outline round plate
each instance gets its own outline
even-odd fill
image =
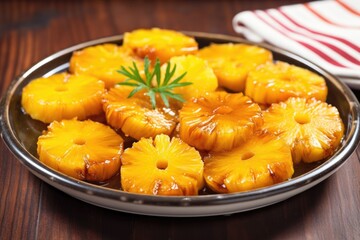
[[[280,60],[309,69],[323,76],[326,80],[329,91],[327,102],[337,107],[345,126],[345,135],[341,146],[331,158],[319,164],[311,164],[306,168],[297,170],[298,172],[291,180],[268,187],[246,192],[227,194],[211,194],[195,196],[182,196],[176,197],[144,195],[129,193],[106,186],[101,186],[77,180],[67,176],[48,167],[38,160],[36,152],[36,144],[37,138],[46,127],[43,123],[33,120],[21,111],[21,94],[23,87],[33,79],[38,77],[47,76],[67,70],[72,52],[90,46],[105,43],[114,43],[121,44],[123,36],[119,35],[100,39],[80,44],[58,52],[37,63],[11,82],[8,92],[3,98],[0,107],[0,115],[1,133],[3,140],[16,157],[35,175],[49,184],[74,197],[95,205],[115,210],[146,215],[167,216],[204,216],[229,214],[263,207],[286,199],[307,190],[330,176],[345,162],[355,149],[359,140],[359,104],[356,97],[346,85],[324,70],[310,62],[289,52],[270,46],[262,44],[256,44],[272,51],[275,60]],[[185,32],[187,34],[195,37],[201,47],[214,43],[224,43],[228,42],[254,44],[240,38],[221,35],[203,33]]]

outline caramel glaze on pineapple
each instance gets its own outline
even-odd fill
[[[108,89],[112,87],[117,83],[125,80],[125,77],[117,72],[120,66],[132,66],[134,61],[139,69],[143,69],[143,60],[134,54],[130,48],[125,47],[114,44],[103,44],[101,45],[92,46],[81,50],[74,52],[70,60],[70,66],[69,68],[70,72],[78,74],[86,74],[97,78],[105,82],[105,87]]]
[[[245,95],[249,96],[252,100],[260,104],[271,105],[269,104],[285,101],[291,97],[314,98],[325,102],[328,91],[326,84],[325,79],[319,75],[306,69],[285,63],[285,62],[278,61],[275,63],[269,63],[261,65],[249,73],[246,82]]]
[[[187,36],[179,32],[171,30],[155,28],[150,29],[140,29],[125,33],[124,38],[123,45],[132,49],[139,56],[143,58],[147,55],[154,64],[157,58],[163,63],[167,62],[171,57],[175,56],[186,55],[195,53],[198,49],[198,45],[195,39],[192,37]]]
[[[268,50],[254,45],[240,44],[227,43],[225,44],[212,44],[199,50],[196,55],[206,60],[213,69],[219,81],[219,85],[234,92],[244,91],[246,78],[249,72],[261,64],[272,61],[272,53]]]
[[[264,119],[263,130],[278,135],[291,147],[293,159],[294,163],[305,162],[313,162],[325,159],[334,153],[340,144],[344,134],[344,125],[339,115],[337,108],[326,103],[315,99],[295,98],[289,98],[287,101],[274,104],[263,113]]]
[[[122,163],[120,177],[121,175],[121,186],[124,191],[144,194],[157,195],[197,195],[199,191],[204,186],[203,171],[203,162],[199,154],[196,150],[177,138],[171,138],[166,135],[161,134],[153,138],[143,138],[132,146],[124,151],[121,158]]]
[[[166,108],[165,106],[161,106],[161,100],[157,101],[158,105],[157,108],[153,109],[149,100],[149,97],[142,91],[137,93],[129,99],[128,96],[132,89],[133,88],[127,86],[116,86],[103,95],[103,107],[105,112],[107,123],[115,129],[120,129],[126,135],[139,140],[143,137],[154,137],[159,134],[163,134],[170,135],[173,131],[178,120],[177,111],[176,109]]]
[[[123,139],[110,127],[100,123],[89,120],[82,121],[74,120],[64,120],[59,122],[55,121],[51,123],[46,131],[38,138],[37,147],[37,152],[39,156],[39,160],[48,166],[65,174],[74,178],[94,182],[102,182],[107,180],[118,173],[120,168],[120,156],[123,151]]]
[[[66,73],[59,73],[46,78],[40,78],[33,80],[23,89],[21,102],[23,108],[32,118],[46,123],[50,123],[55,120],[59,121],[63,119],[69,119],[76,118],[80,120],[83,120],[91,116],[102,114],[102,96],[104,92],[104,83],[96,78],[84,75],[74,75]]]
[[[200,150],[224,151],[229,150],[245,142],[256,131],[261,127],[263,122],[261,110],[258,104],[254,103],[246,96],[241,93],[233,94],[222,92],[210,92],[202,96],[191,100],[185,103],[179,113],[179,135],[181,139],[190,145],[195,147]]]
[[[243,144],[229,151],[223,152],[211,152],[204,158],[204,177],[208,187],[216,193],[231,193],[251,190],[272,185],[278,183],[288,180],[292,176],[294,172],[290,149],[288,145],[278,137],[270,134],[256,134]]]

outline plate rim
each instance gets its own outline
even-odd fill
[[[234,193],[201,195],[195,196],[155,196],[130,193],[119,190],[111,189],[74,179],[50,168],[42,163],[22,146],[16,137],[9,121],[9,109],[10,101],[21,83],[34,71],[49,62],[74,51],[93,45],[112,42],[118,42],[123,39],[123,35],[117,35],[95,39],[77,44],[54,53],[36,63],[12,80],[5,95],[1,98],[0,113],[0,117],[1,135],[6,145],[19,161],[35,175],[51,185],[59,189],[59,184],[63,187],[62,191],[68,193],[74,191],[80,192],[78,198],[84,201],[89,200],[93,200],[98,197],[102,200],[109,200],[119,201],[123,204],[127,204],[141,206],[154,206],[169,207],[173,209],[173,213],[169,216],[179,216],[178,207],[189,206],[200,208],[204,207],[246,203],[260,198],[271,198],[278,195],[283,194],[301,189],[305,190],[332,175],[338,168],[342,166],[355,150],[360,139],[359,128],[359,103],[356,97],[347,85],[325,70],[317,65],[295,54],[283,49],[262,43],[254,43],[242,38],[228,35],[198,32],[184,32],[185,34],[199,38],[204,38],[235,42],[247,43],[264,47],[276,53],[282,54],[301,62],[323,74],[334,84],[344,92],[344,94],[350,105],[350,112],[352,120],[351,124],[348,128],[348,133],[349,138],[337,152],[327,162],[300,176],[278,184],[267,187],[246,192]],[[106,208],[113,208],[98,201],[90,201],[95,205],[99,205]],[[159,213],[151,212],[144,213],[144,209],[133,213],[155,215],[160,215]],[[218,215],[223,214],[218,212],[214,208],[214,212],[207,212],[206,215]],[[194,212],[185,215],[190,216],[204,215],[195,210]],[[127,209],[118,208],[114,210],[126,212]],[[245,208],[233,211],[236,212],[250,210]],[[288,197],[294,196],[290,194]]]

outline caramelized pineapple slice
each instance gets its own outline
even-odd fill
[[[39,78],[32,81],[23,89],[21,102],[24,110],[34,119],[47,123],[49,123],[55,120],[59,121],[63,119],[71,119],[76,117],[80,120],[102,113],[102,105],[101,101],[104,90],[104,83],[94,77],[82,75],[72,75],[65,73],[59,73],[46,78]]]
[[[88,47],[84,49],[74,52],[70,60],[70,72],[80,74],[85,74],[93,76],[105,82],[105,87],[108,89],[112,87],[117,83],[124,81],[125,77],[117,72],[121,66],[132,66],[134,61],[139,69],[143,70],[143,60],[138,57],[133,53],[131,49],[121,46],[114,44],[102,44],[104,45],[99,45]]]
[[[245,94],[251,98],[256,102],[260,104],[266,104],[277,103],[281,101],[285,101],[290,97],[315,98],[322,101],[326,100],[328,90],[326,84],[325,79],[319,75],[306,69],[295,66],[284,62],[278,61],[279,62],[265,64],[250,72],[246,81],[246,85]]]
[[[302,160],[304,162],[313,162],[321,160],[330,156],[335,152],[339,145],[344,134],[344,125],[339,115],[337,108],[319,100],[300,98],[289,98],[286,102],[282,102],[273,105],[263,113],[264,119],[264,130],[277,135],[284,139],[291,148],[294,163],[298,163]]]
[[[236,44],[228,43],[226,44],[211,44],[210,46],[200,49],[197,54],[200,57],[208,61],[209,64],[213,69],[219,81],[219,85],[235,92],[239,92],[244,91],[246,78],[249,71],[261,64],[272,61],[272,53],[268,50],[257,46],[244,44]]]
[[[159,103],[157,108],[153,109],[152,108],[149,98],[143,91],[137,93],[129,99],[128,97],[133,88],[126,86],[117,86],[111,89],[103,96],[103,105],[106,116],[107,123],[111,126],[117,129],[121,129],[124,134],[138,140],[143,137],[154,137],[157,135],[162,133],[167,135],[171,134],[177,122],[177,111],[173,109],[160,105],[162,101],[156,101]]]
[[[255,135],[243,144],[227,152],[211,152],[208,156],[204,158],[204,177],[208,187],[218,193],[231,193],[245,191],[268,186],[288,180],[294,173],[293,165],[290,148],[285,142],[271,134],[261,134]]]
[[[177,138],[172,138],[171,141],[169,136],[161,134],[156,136],[154,139],[150,138],[143,138],[138,142],[133,144],[133,147],[125,150],[121,158],[122,163],[121,170],[121,186],[124,191],[138,193],[154,195],[197,195],[199,190],[204,187],[203,170],[203,162],[200,155],[196,150]]]
[[[48,126],[48,130],[41,135],[38,139],[37,146],[37,152],[39,156],[39,160],[50,167],[67,175],[77,179],[97,182],[101,182],[107,180],[119,172],[120,164],[120,156],[123,151],[123,139],[113,130],[109,127],[100,123],[89,120],[84,121],[72,120],[64,120],[59,122],[55,121]]]
[[[174,57],[170,59],[170,65],[172,66],[176,65],[176,69],[173,78],[175,79],[181,75],[186,72],[186,74],[180,82],[191,82],[192,84],[187,86],[174,88],[173,91],[174,93],[181,94],[184,99],[188,100],[193,97],[197,97],[207,92],[215,91],[218,87],[218,82],[216,77],[213,71],[209,65],[202,59],[193,55],[186,56],[182,56]],[[165,72],[167,64],[162,65],[162,72]]]
[[[260,106],[255,103],[241,93],[233,94],[222,92],[212,92],[198,98],[195,98],[185,103],[179,114],[179,134],[181,139],[190,145],[195,147],[200,150],[224,151],[229,150],[243,143],[257,131],[261,126],[263,121]]]
[[[123,45],[132,49],[139,56],[143,58],[147,56],[154,64],[157,57],[161,63],[167,62],[171,57],[176,56],[191,54],[195,53],[198,49],[198,45],[194,38],[185,35],[179,32],[171,30],[155,28],[150,29],[140,29],[130,32],[124,34]]]

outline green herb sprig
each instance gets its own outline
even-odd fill
[[[163,80],[161,78],[161,65],[159,59],[156,59],[152,73],[150,67],[151,61],[145,56],[144,63],[144,67],[145,79],[143,79],[137,66],[135,62],[133,62],[133,67],[124,68],[126,67],[122,66],[117,72],[127,77],[127,79],[123,82],[117,84],[124,85],[134,87],[128,96],[128,98],[132,97],[133,95],[142,90],[146,90],[150,100],[153,109],[157,108],[156,107],[156,94],[159,94],[166,107],[169,107],[169,102],[168,98],[172,98],[177,100],[183,102],[185,101],[181,95],[173,92],[173,89],[177,87],[183,87],[192,84],[192,82],[179,82],[186,74],[185,72],[179,76],[172,80],[176,70],[176,63],[172,68],[169,61],[167,65],[165,73]],[[153,84],[154,76],[156,80],[156,84]]]

